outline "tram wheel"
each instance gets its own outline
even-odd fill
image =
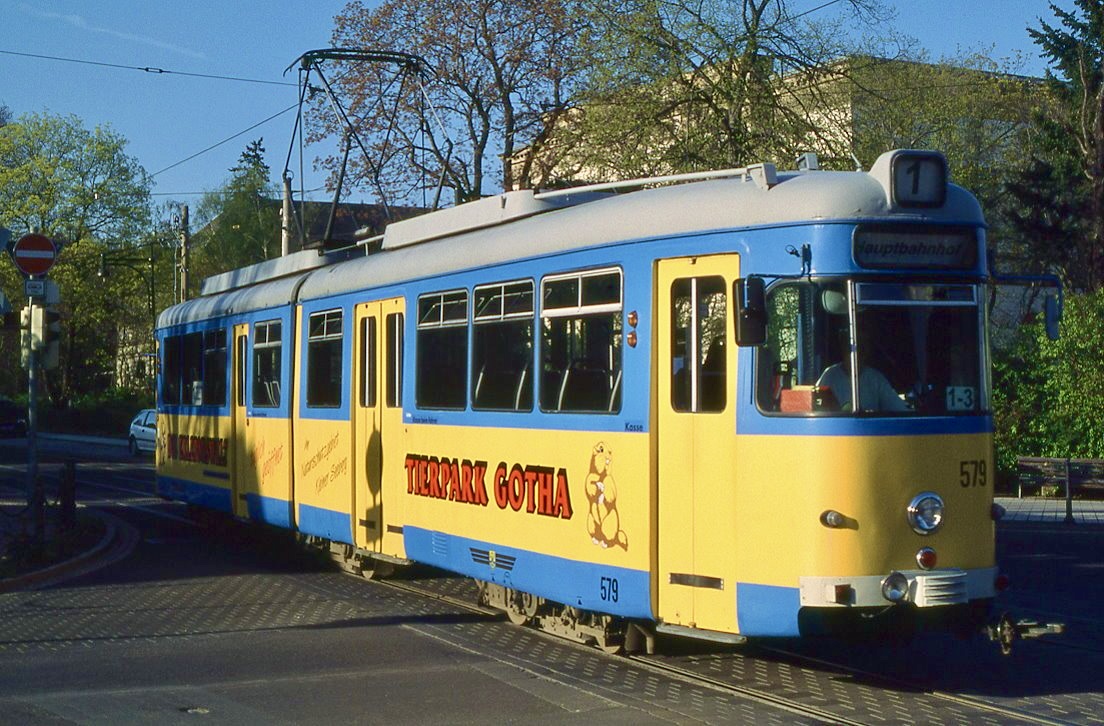
[[[515,592],[510,600],[510,607],[506,609],[507,615],[511,622],[516,625],[525,625],[529,623],[536,614],[538,603],[538,599],[529,593]]]

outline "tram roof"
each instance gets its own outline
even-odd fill
[[[944,205],[932,208],[901,208],[891,204],[888,153],[868,172],[801,171],[775,173],[770,164],[744,171],[749,173],[615,194],[570,190],[543,195],[528,191],[514,192],[388,225],[381,251],[320,267],[296,275],[196,299],[164,310],[158,322],[162,326],[312,299],[551,254],[655,238],[675,237],[758,227],[861,219],[903,222],[985,224],[980,207],[971,193],[949,183]]]

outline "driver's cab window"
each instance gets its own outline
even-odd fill
[[[817,280],[776,284],[767,297],[768,336],[757,357],[757,403],[764,412],[788,415],[970,415],[988,410],[988,394],[984,374],[982,322],[977,286],[954,284],[917,284]]]

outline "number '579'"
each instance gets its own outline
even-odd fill
[[[964,460],[960,462],[960,484],[963,488],[978,487],[984,487],[987,483],[987,462],[983,459],[981,460]]]

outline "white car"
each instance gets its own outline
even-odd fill
[[[155,409],[142,409],[132,421],[129,430],[129,448],[131,455],[136,455],[141,451],[154,451],[156,446],[156,420],[157,414]]]

